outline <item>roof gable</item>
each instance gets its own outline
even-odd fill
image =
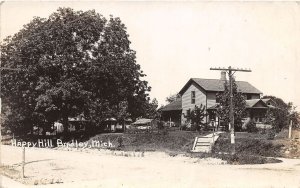
[[[250,100],[246,100],[246,107],[249,108],[265,108],[269,106],[265,103],[265,102],[260,99],[252,99]]]
[[[268,105],[275,106],[276,106],[276,103],[274,102],[275,101],[270,98],[265,98],[260,100],[262,100],[262,101]]]

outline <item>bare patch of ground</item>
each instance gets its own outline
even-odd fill
[[[283,163],[255,165],[228,165],[220,164],[220,160],[212,158],[207,158],[203,159],[187,157],[183,155],[172,157],[165,153],[161,152],[155,152],[145,153],[145,157],[134,157],[116,156],[99,151],[65,151],[49,149],[34,148],[26,149],[25,180],[19,178],[18,180],[30,185],[39,184],[37,185],[47,184],[50,186],[53,182],[53,187],[59,186],[64,187],[158,187],[172,186],[172,188],[183,187],[286,187],[300,187],[300,182],[299,178],[300,172],[299,159],[284,159]],[[14,166],[14,170],[20,172],[21,166],[20,167],[22,149],[17,147],[7,146],[2,146],[2,161],[5,165]]]

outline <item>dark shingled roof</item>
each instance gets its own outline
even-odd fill
[[[195,83],[206,91],[215,91],[217,92],[224,91],[224,81],[219,79],[209,79],[195,78],[191,78],[187,84],[181,89],[180,94],[184,94],[183,93],[187,88],[189,84],[190,83],[194,82]],[[249,93],[259,94],[263,93],[249,83],[245,81],[236,81],[236,83],[238,87],[238,91],[242,92],[243,93]]]
[[[182,110],[182,99],[180,98],[175,101],[159,109],[162,111],[167,111],[178,110]]]
[[[246,108],[252,108],[260,101],[262,102],[265,107],[273,107],[270,105],[268,105],[265,103],[266,99],[265,101],[261,99],[251,99],[249,100],[245,100],[246,102]],[[208,108],[208,110],[214,110],[218,108],[219,107],[219,103],[216,104]]]

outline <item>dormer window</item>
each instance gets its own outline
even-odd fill
[[[195,95],[195,91],[191,91],[191,104],[195,104],[195,97],[196,99]]]

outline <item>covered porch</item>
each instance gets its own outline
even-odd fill
[[[160,120],[166,122],[170,124],[170,126],[180,126],[181,122],[182,108],[181,99],[179,99],[159,109],[160,113],[161,111],[161,116]]]

